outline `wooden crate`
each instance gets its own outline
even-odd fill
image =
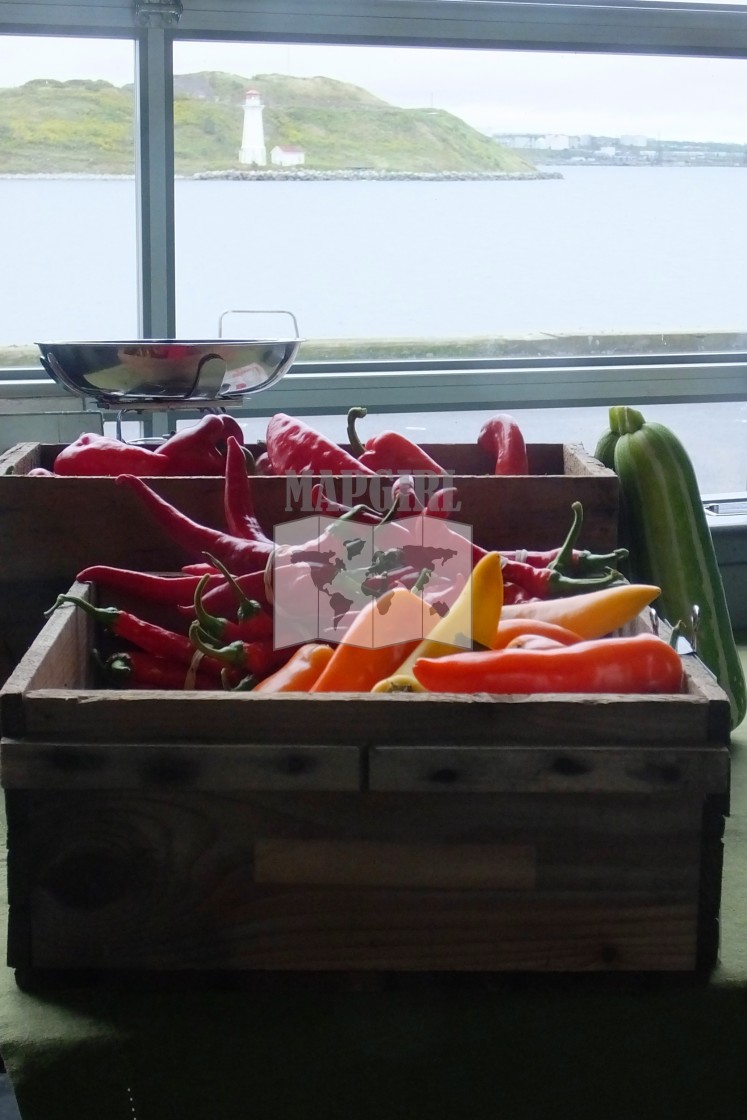
[[[729,709],[726,697],[697,659],[686,657],[687,692],[677,696],[561,696],[507,697],[386,694],[292,696],[95,690],[90,677],[91,622],[71,605],[55,612],[0,693],[1,763],[9,821],[10,965],[23,970],[68,968],[123,969],[561,971],[710,969],[717,958],[723,827],[729,788]]]

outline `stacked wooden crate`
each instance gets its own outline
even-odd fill
[[[25,602],[41,600],[35,638],[10,673],[0,698],[2,777],[9,817],[10,963],[17,968],[527,970],[677,970],[712,967],[717,955],[722,823],[728,810],[729,703],[696,658],[686,658],[687,692],[677,696],[256,695],[112,691],[93,688],[89,661],[95,633],[85,615],[70,606],[57,611],[42,628],[41,610],[90,562],[170,571],[184,561],[114,480],[24,478],[22,464],[45,465],[43,447],[16,450],[13,475],[0,479],[0,509],[21,550],[32,550],[26,568],[4,533],[2,565],[6,589],[26,584]],[[617,541],[617,479],[577,447],[530,446],[530,476],[507,479],[476,475],[472,448],[430,448],[430,453],[455,469],[461,520],[473,526],[475,540],[491,548],[545,548],[560,543],[569,525],[571,502],[581,500],[586,515],[581,546],[608,551]],[[153,480],[158,490],[200,521],[221,525],[220,478]],[[284,479],[259,479],[257,507],[268,528],[292,517]]]

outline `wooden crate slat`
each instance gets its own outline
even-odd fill
[[[543,790],[549,792],[584,791],[591,795],[613,792],[668,793],[675,795],[688,791],[721,792],[729,786],[729,749],[714,747],[666,747],[659,744],[616,748],[605,745],[574,747],[501,746],[492,748],[479,746],[441,747],[429,744],[414,747],[379,746],[372,749],[369,761],[369,788],[382,791],[409,790],[449,792],[458,789],[469,791]]]
[[[697,940],[699,801],[660,800],[651,812],[638,797],[614,795],[593,800],[581,795],[549,804],[547,795],[455,795],[452,800],[425,795],[320,793],[226,795],[172,792],[157,794],[112,792],[95,798],[73,791],[63,799],[51,792],[30,794],[28,821],[34,820],[21,884],[13,883],[13,903],[31,918],[33,957],[36,967],[275,968],[692,968]],[[340,863],[346,837],[354,847],[368,840],[378,856],[395,862],[400,844],[412,871],[415,852],[428,853],[436,840],[460,850],[462,875],[470,874],[469,853],[476,855],[475,875],[483,870],[486,847],[531,852],[537,877],[517,889],[468,889],[257,882],[257,848],[273,841],[284,848],[287,868],[292,853],[331,844]]]

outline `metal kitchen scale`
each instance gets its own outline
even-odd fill
[[[224,411],[227,404],[237,404],[276,383],[292,365],[302,342],[294,314],[284,310],[262,311],[224,311],[219,318],[217,340],[195,340],[144,339],[129,341],[100,341],[37,343],[42,365],[51,378],[69,391],[94,402],[100,409],[117,412],[117,436],[121,438],[122,419],[126,413],[190,408],[211,412]],[[292,328],[276,335],[237,340],[224,337],[224,328],[228,316],[281,316]]]

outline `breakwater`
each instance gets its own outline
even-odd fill
[[[488,181],[511,181],[549,179],[563,179],[562,173],[554,171],[515,172],[488,171],[484,172],[411,172],[358,168],[338,170],[296,168],[284,168],[228,169],[220,171],[207,171],[194,174],[190,178],[203,180],[298,181]]]

